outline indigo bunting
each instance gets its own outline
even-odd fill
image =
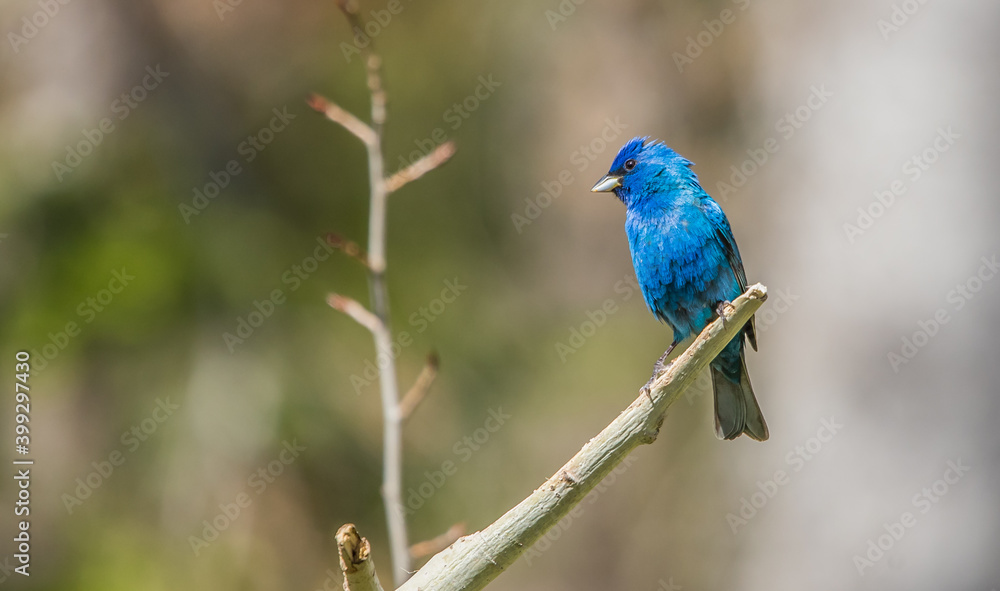
[[[663,362],[677,344],[698,333],[716,317],[720,308],[744,292],[747,286],[742,260],[727,218],[719,205],[705,192],[691,168],[692,163],[659,141],[640,136],[625,143],[615,158],[609,172],[591,190],[595,192],[613,192],[627,207],[625,227],[634,268],[645,302],[652,312],[673,330],[673,342],[657,363],[654,378],[663,367]],[[768,439],[768,430],[750,383],[744,357],[745,337],[756,351],[755,325],[752,318],[744,328],[710,364],[714,393],[716,434],[721,439],[735,439],[744,433],[759,442]]]

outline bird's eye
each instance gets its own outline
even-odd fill
[[[624,168],[626,171],[630,171],[634,169],[636,165],[636,161],[633,159],[628,159],[624,164]]]

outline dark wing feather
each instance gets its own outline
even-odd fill
[[[703,200],[706,213],[716,226],[716,238],[726,256],[728,262],[738,282],[740,289],[740,293],[745,293],[747,289],[747,281],[742,260],[728,221],[720,206],[709,197]],[[752,348],[757,351],[755,323],[755,317],[751,317],[751,320],[747,323],[745,333]]]

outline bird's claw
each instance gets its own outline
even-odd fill
[[[651,395],[651,389],[654,382],[667,371],[668,365],[664,362],[676,345],[676,342],[671,344],[669,348],[661,355],[654,365],[652,376],[642,388],[641,392],[645,393],[651,404],[653,403]]]
[[[730,301],[725,300],[718,303],[716,307],[716,312],[718,317],[722,319],[724,326],[727,318],[727,315],[731,315],[735,310],[735,308]]]
[[[642,388],[641,390],[648,398],[651,404],[653,404],[651,393],[652,386],[667,370],[670,364],[664,365],[663,363],[663,359],[661,358],[654,367],[654,372],[647,382]]]
[[[641,389],[641,393],[646,395],[651,405],[653,405],[653,402],[651,394],[651,389],[652,385],[658,376],[654,374]]]

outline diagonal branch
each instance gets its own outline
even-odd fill
[[[447,162],[455,153],[454,142],[448,141],[441,144],[429,153],[405,168],[396,172],[386,180],[386,190],[391,193],[397,190]]]
[[[413,385],[404,396],[399,405],[400,415],[402,420],[407,420],[426,395],[437,374],[439,366],[439,357],[434,353],[430,353],[424,366]]]
[[[698,377],[711,361],[742,329],[766,298],[766,287],[756,283],[732,303],[732,308],[723,311],[724,316],[709,324],[687,349],[654,381],[648,397],[644,392],[605,429],[588,443],[554,475],[528,497],[485,529],[460,539],[450,547],[436,555],[397,591],[476,591],[482,589],[510,565],[568,512],[635,448],[656,439],[666,411]]]
[[[326,237],[327,243],[333,248],[339,250],[348,256],[352,258],[366,267],[368,267],[367,255],[356,242],[346,239],[339,235],[334,233],[329,233]]]
[[[368,310],[360,303],[348,297],[333,293],[328,295],[327,302],[331,307],[345,314],[376,335],[383,332],[387,332],[387,329],[379,318]]]
[[[367,539],[361,537],[353,524],[346,524],[337,531],[336,536],[341,569],[344,576],[344,591],[383,591],[377,576],[370,554],[370,545]]]
[[[418,559],[440,552],[449,546],[461,537],[466,532],[466,525],[463,521],[453,525],[445,532],[434,538],[414,544],[410,548],[411,557]]]
[[[368,147],[376,142],[376,132],[368,125],[349,112],[345,110],[335,103],[317,94],[313,94],[308,97],[307,102],[311,108],[323,114],[332,121],[339,124],[359,139]]]

